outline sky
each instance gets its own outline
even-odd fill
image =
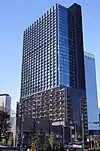
[[[19,101],[20,97],[20,91],[21,71],[22,52],[23,38],[23,31],[38,18],[51,7],[56,3],[58,3],[63,5],[68,8],[71,4],[76,3],[80,4],[82,7],[83,25],[84,45],[84,50],[85,50],[91,53],[94,53],[96,58],[96,67],[97,83],[98,93],[99,107],[100,105],[100,0],[49,0],[0,0],[0,93],[8,93],[12,98],[12,110],[16,110],[16,101]]]

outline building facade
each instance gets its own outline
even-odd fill
[[[81,8],[79,5],[75,4],[68,8],[66,8],[58,4],[57,4],[51,9],[24,31],[23,42],[23,53],[22,66],[21,87],[21,98],[29,96],[37,92],[38,92],[51,88],[58,86],[74,87],[76,88],[85,90],[85,86],[84,65],[84,59],[83,44],[82,27]]]
[[[85,82],[84,59],[83,42],[82,23],[81,6],[75,3],[71,7],[67,8],[59,4],[57,4],[54,6],[31,25],[24,31],[23,40],[23,53],[22,64],[21,85],[21,89],[20,102],[18,105],[18,111],[21,115],[21,121],[23,121],[23,131],[25,130],[24,127],[26,125],[27,128],[32,127],[24,123],[30,119],[30,116],[34,120],[43,118],[47,118],[53,121],[62,121],[66,122],[71,121],[81,124],[81,117],[83,113],[84,115],[84,121],[87,121],[87,116],[85,116],[87,113],[86,97],[85,90]],[[86,133],[88,128],[84,125]],[[77,109],[77,116],[75,117],[76,114],[74,114]],[[20,128],[20,122],[16,121],[19,123]]]
[[[0,94],[0,110],[6,111],[5,110],[9,113],[10,113],[11,109],[11,96],[10,98],[9,94]]]
[[[99,125],[93,124],[93,122],[97,122],[99,121],[98,106],[97,88],[96,77],[96,72],[95,61],[95,57],[94,55],[87,52],[85,52],[85,71],[86,87],[86,92],[87,102],[88,118],[88,126],[89,130],[95,130],[99,129]]]
[[[75,135],[75,133],[77,133],[77,140],[79,135],[80,137],[82,130],[82,120],[81,122],[82,115],[83,113],[84,123],[84,130],[86,137],[88,134],[87,110],[86,93],[82,90],[77,89],[73,88],[65,88],[55,87],[50,89],[49,89],[39,92],[38,92],[33,95],[26,97],[28,98],[23,98],[22,102],[17,104],[17,125],[16,130],[19,131],[20,131],[20,127],[22,130],[22,134],[25,134],[25,136],[29,136],[27,135],[33,132],[32,131],[38,132],[40,129],[41,128],[47,132],[48,131],[52,131],[56,134],[59,144],[61,141],[61,135],[62,137],[61,128],[61,122],[62,124],[62,125],[66,125],[69,127],[71,126],[76,127],[76,132],[74,130],[73,135]],[[68,140],[70,141],[70,139],[65,140],[68,144]],[[49,125],[49,123],[50,121],[52,126]],[[72,122],[72,125],[69,125],[70,122]],[[56,125],[55,123],[60,123]],[[66,130],[67,129],[63,130],[66,131]],[[27,139],[25,138],[24,138],[25,140]],[[45,124],[46,122],[46,126]],[[56,130],[57,128],[57,132]]]
[[[16,116],[11,116],[10,119],[11,127],[11,131],[13,135],[13,145],[16,146]]]

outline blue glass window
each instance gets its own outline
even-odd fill
[[[58,38],[59,36],[58,41],[59,48],[58,52],[59,50],[58,57],[58,67],[59,71],[58,69],[59,81],[59,85],[64,86],[69,86],[70,77],[69,72],[70,74],[69,69],[69,56],[68,41],[68,18],[67,9],[64,7],[60,5],[58,5]]]

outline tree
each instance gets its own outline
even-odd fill
[[[0,112],[0,143],[2,140],[2,135],[4,139],[5,138],[7,141],[6,137],[7,139],[8,133],[10,131],[11,127],[10,120],[10,116],[7,112],[1,111]]]
[[[48,137],[45,132],[41,129],[37,136],[36,142],[35,145],[36,151],[41,151],[45,150],[46,151],[46,150],[49,151],[49,144],[50,146],[49,142]]]
[[[36,142],[35,147],[36,145],[36,150],[38,151],[42,151],[44,147],[45,139],[45,132],[41,129],[37,136]]]
[[[28,143],[30,147],[33,143],[34,145],[37,138],[37,135],[36,134],[32,134],[29,136]]]
[[[5,145],[6,145],[6,140],[2,135],[2,144]]]
[[[9,139],[8,140],[8,144],[9,146],[13,146],[13,133],[10,133]]]
[[[53,146],[55,143],[55,134],[51,132],[50,136],[49,137],[49,142],[52,148],[53,148]]]

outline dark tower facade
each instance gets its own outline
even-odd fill
[[[69,20],[68,18],[69,26],[68,25],[69,33],[69,50],[70,48],[69,52],[73,59],[70,64],[70,72],[71,72],[75,73],[71,76],[70,81],[71,79],[71,86],[76,88],[78,89],[85,90],[85,78],[84,61],[84,55],[83,40],[82,23],[82,19],[81,6],[77,4],[73,4],[72,6],[68,8]],[[72,82],[75,81],[75,83]],[[73,76],[73,79],[72,77]]]

